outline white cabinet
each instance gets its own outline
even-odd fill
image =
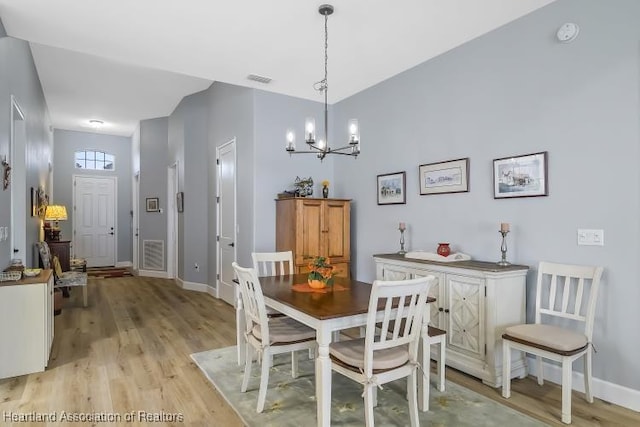
[[[502,344],[501,336],[507,326],[526,322],[526,276],[528,267],[521,265],[499,266],[495,263],[478,261],[464,261],[449,263],[444,263],[406,258],[396,254],[374,255],[378,279],[389,280],[406,279],[429,275],[436,276],[436,282],[431,286],[430,295],[437,299],[431,309],[431,325],[447,332],[447,351],[446,364],[481,379],[486,384],[496,387],[501,386],[502,374]],[[526,375],[526,366],[523,354],[514,352],[511,377],[522,377]]]
[[[0,311],[3,315],[0,325],[0,378],[7,378],[37,372],[44,371],[48,362],[54,335],[53,302],[53,276],[50,270],[44,270],[38,277],[25,279],[17,282],[0,283]]]

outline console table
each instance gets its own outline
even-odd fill
[[[3,316],[0,326],[0,378],[14,377],[31,373],[44,371],[47,366],[54,334],[53,275],[51,270],[43,270],[38,276],[13,282],[0,282],[0,312]]]
[[[494,387],[501,387],[502,375],[502,342],[501,337],[506,327],[526,322],[526,276],[529,266],[521,265],[498,266],[495,262],[470,261],[440,262],[406,258],[402,255],[394,254],[374,255],[377,279],[386,280],[402,280],[434,274],[436,280],[430,291],[430,295],[436,298],[436,306],[431,311],[431,320],[430,325],[446,331],[446,364],[481,379],[484,383]],[[511,377],[524,377],[527,373],[524,354],[513,351]]]

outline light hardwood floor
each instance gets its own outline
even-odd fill
[[[175,425],[241,426],[241,421],[210,384],[189,357],[191,353],[235,344],[235,315],[232,307],[205,294],[182,290],[169,280],[145,278],[114,278],[110,279],[89,279],[89,308],[82,308],[82,293],[75,290],[65,302],[63,313],[55,318],[55,337],[49,366],[45,372],[0,381],[0,413],[47,413],[65,411],[73,413],[116,413],[124,416],[135,411],[137,422],[125,425],[143,425],[136,411],[169,415],[181,412],[185,421]],[[560,426],[560,388],[547,382],[542,388],[531,378],[512,381],[512,397],[508,400],[502,399],[499,389],[493,389],[462,373],[448,369],[446,378],[547,423]],[[574,393],[573,426],[640,425],[640,414],[599,400],[589,406],[580,393]],[[30,423],[15,423],[21,427]]]

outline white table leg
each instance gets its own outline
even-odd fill
[[[238,365],[242,365],[245,363],[246,353],[245,341],[244,336],[244,332],[246,327],[245,322],[244,308],[243,305],[242,298],[238,298],[236,305],[236,333],[237,349]]]
[[[316,380],[317,420],[317,426],[329,427],[331,423],[330,417],[331,415],[331,361],[329,357],[329,345],[331,342],[331,332],[322,328],[317,330],[317,338],[318,350],[316,361],[316,370],[315,374]]]
[[[418,359],[423,371],[418,374],[418,409],[424,412],[429,411],[430,379],[430,341],[428,335],[428,323],[430,319],[430,305],[428,303],[423,316],[422,336],[420,341]]]

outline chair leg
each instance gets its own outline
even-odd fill
[[[83,290],[83,302],[85,309],[88,305],[88,291],[87,287],[89,287],[85,284],[86,285],[82,286]]]
[[[502,387],[502,396],[505,398],[510,398],[511,392],[510,388],[511,380],[510,376],[511,366],[511,348],[508,340],[503,339],[503,358]]]
[[[567,424],[571,424],[571,404],[572,382],[572,362],[570,358],[564,357],[562,363],[562,422]]]
[[[438,390],[444,393],[445,389],[445,371],[446,365],[445,344],[444,339],[441,339],[439,343],[439,357],[437,363],[437,367],[439,379],[439,383]]]
[[[592,349],[590,345],[584,357],[584,369],[585,391],[585,397],[588,402],[591,403],[594,401],[592,393]]]
[[[542,361],[542,357],[538,356],[536,356],[537,366],[537,380],[538,384],[542,386],[544,383],[543,365]]]
[[[241,392],[246,392],[248,385],[249,380],[251,373],[253,354],[252,348],[250,344],[246,342],[243,347],[245,348],[244,355],[245,366],[243,380],[241,387]]]
[[[408,397],[410,421],[412,427],[417,427],[419,424],[418,417],[417,394],[417,367],[407,379]]]
[[[372,384],[368,384],[370,385],[365,385],[364,394],[365,418],[365,425],[368,427],[374,427],[374,418],[373,411],[374,403],[373,401],[374,397],[373,393],[376,386]]]
[[[374,408],[378,406],[377,393],[377,387],[373,387],[372,390],[372,398],[373,406]]]
[[[291,351],[291,364],[292,378],[297,378],[298,376],[298,359],[297,354],[295,351]]]
[[[266,393],[268,385],[269,372],[270,368],[270,362],[272,359],[272,355],[268,349],[264,349],[263,352],[262,366],[260,384],[257,406],[257,412],[259,413],[263,412],[266,398]]]

